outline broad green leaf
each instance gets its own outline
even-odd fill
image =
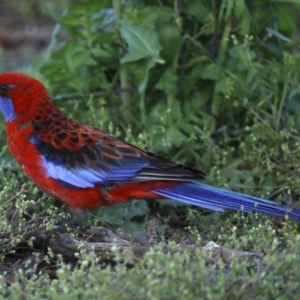
[[[149,213],[149,208],[146,201],[142,201],[141,200],[137,201],[133,201],[129,207],[125,215],[124,216],[127,221],[131,221],[134,217],[140,216],[144,216]]]
[[[86,49],[84,49],[79,52],[73,54],[75,55],[72,56],[72,60],[69,66],[71,67],[71,70],[74,70],[88,64],[90,64],[91,59],[90,55]]]
[[[146,28],[141,26],[140,27],[129,24],[122,24],[120,28],[121,35],[126,41],[128,45],[128,53],[121,59],[121,63],[124,63],[136,61],[145,58],[151,59],[155,62],[160,63],[165,63],[162,59],[159,54],[161,49],[158,39],[157,32],[153,29]]]
[[[194,16],[201,22],[205,19],[210,12],[210,8],[208,4],[203,1],[193,0],[187,0],[189,1],[184,1],[182,8],[181,6],[181,11],[189,15],[193,15]]]
[[[113,28],[116,20],[115,19],[115,11],[112,9],[103,9],[98,12],[96,12],[92,14],[92,18],[96,20],[97,22],[92,26],[92,30],[95,32],[100,31],[98,30],[103,30],[107,32],[110,32]]]
[[[245,0],[237,0],[239,1],[235,1],[235,5],[234,9],[235,15],[239,18],[240,22],[241,34],[249,34],[251,22],[251,15],[245,2]]]
[[[110,225],[114,225],[117,227],[122,227],[122,226],[124,223],[124,214],[130,205],[129,203],[123,203],[119,204],[115,204],[114,206],[105,207],[101,208],[100,215],[100,220],[105,223],[112,224]]]
[[[166,134],[166,138],[169,143],[173,144],[178,147],[180,146],[185,138],[185,136],[174,126],[173,126],[168,129]]]

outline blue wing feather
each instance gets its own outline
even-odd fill
[[[165,159],[157,157],[151,153],[147,153],[135,147],[116,140],[111,137],[111,143],[105,145],[100,138],[94,146],[82,146],[79,151],[73,152],[65,148],[57,149],[50,143],[43,141],[39,136],[35,135],[29,140],[34,144],[41,155],[42,165],[47,171],[48,176],[56,180],[63,186],[73,188],[86,188],[93,187],[97,184],[106,185],[111,185],[124,182],[170,180],[187,181],[205,178],[202,172],[175,164]],[[109,137],[106,136],[105,143]]]
[[[146,157],[141,156],[136,150],[134,153],[134,157],[128,157],[119,154],[115,156],[119,159],[106,159],[105,156],[101,156],[101,147],[103,147],[100,142],[97,145],[100,155],[96,156],[93,154],[93,159],[90,158],[90,147],[84,146],[78,151],[74,153],[65,149],[57,150],[49,143],[43,142],[39,136],[33,136],[30,141],[35,144],[36,148],[40,151],[43,166],[47,171],[48,176],[57,180],[62,186],[73,188],[85,188],[94,187],[95,184],[110,185],[119,182],[123,182],[130,181],[142,168],[149,167],[149,163]]]

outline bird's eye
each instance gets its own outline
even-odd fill
[[[0,85],[0,94],[2,91],[2,93],[6,92],[9,88],[9,85]]]

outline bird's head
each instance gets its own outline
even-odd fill
[[[6,73],[0,74],[0,110],[4,116],[5,122],[10,122],[16,120],[18,117],[24,121],[30,118],[30,115],[34,114],[35,111],[40,110],[46,113],[55,108],[50,99],[46,89],[42,84],[42,83],[35,79],[23,74],[10,72],[12,73]]]

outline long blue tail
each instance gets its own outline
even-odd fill
[[[224,208],[232,209],[238,211],[249,212],[251,211],[258,212],[274,216],[287,216],[290,218],[300,221],[300,211],[292,209],[292,210],[285,207],[274,201],[266,200],[219,188],[200,183],[193,182],[189,182],[176,185],[172,187],[164,189],[155,189],[154,192],[164,197],[176,200],[189,204],[216,211],[223,212]]]

